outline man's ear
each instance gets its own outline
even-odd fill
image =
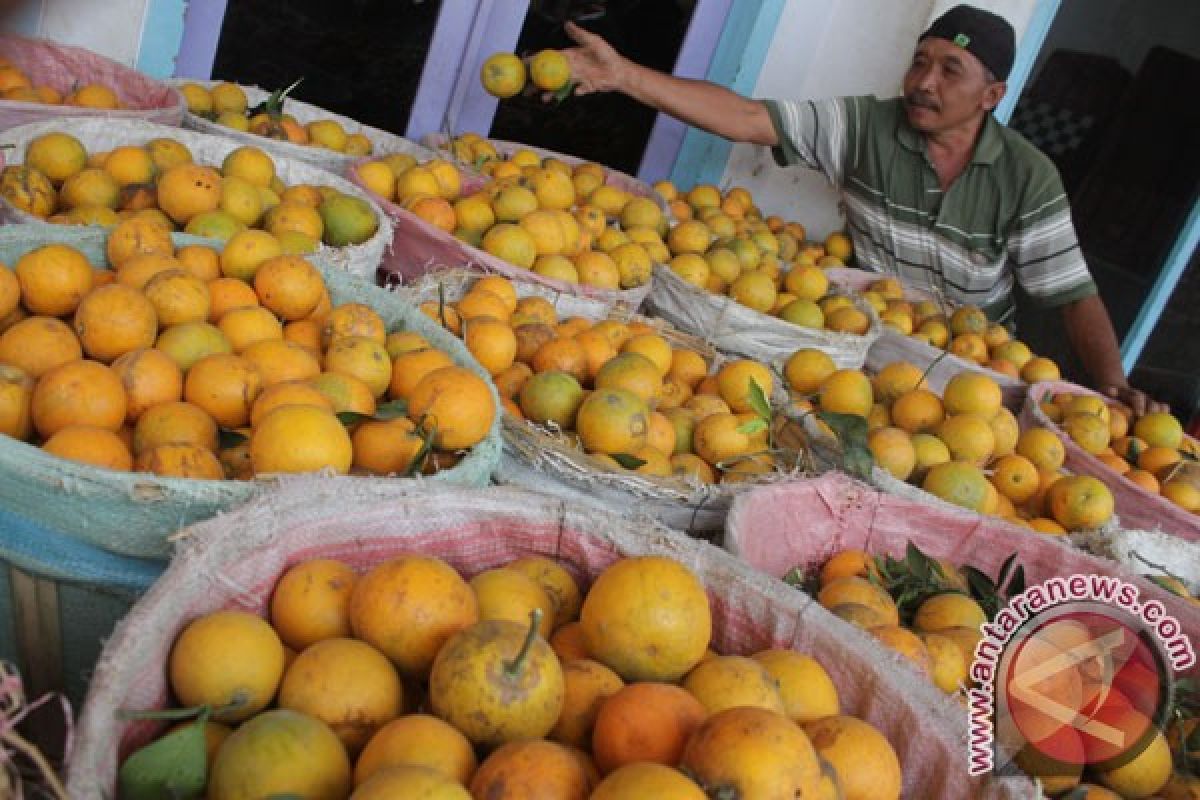
[[[999,105],[1006,93],[1007,87],[1006,83],[997,81],[988,85],[983,95],[982,102],[983,109],[989,112],[995,109]]]

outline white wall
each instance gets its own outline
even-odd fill
[[[85,47],[131,67],[136,63],[148,0],[23,0],[5,4],[7,14],[3,20],[4,28],[21,34],[50,39],[61,43]]]
[[[754,93],[757,97],[817,98],[869,94],[885,97],[899,94],[901,77],[908,66],[916,39],[932,19],[958,0],[789,0],[787,1]],[[801,168],[777,168],[767,147],[735,144],[723,180],[726,185],[742,185],[750,189],[764,211],[800,221],[816,239],[842,227],[837,194],[820,174]],[[1013,24],[1020,41],[1037,0],[974,0],[975,4],[1004,15]]]
[[[1115,56],[1131,73],[1136,73],[1150,48],[1157,45],[1163,45],[1200,59],[1200,3],[1195,0],[1154,0],[1152,7],[1143,0],[1063,0],[1033,74],[1037,74],[1047,57],[1056,49],[1067,49]]]

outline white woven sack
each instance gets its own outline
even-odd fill
[[[557,435],[528,422],[504,415],[504,446],[501,462],[493,477],[497,483],[548,492],[565,499],[611,509],[636,510],[674,529],[705,536],[721,531],[734,496],[761,482],[788,479],[792,474],[781,474],[753,482],[711,485],[641,475],[627,470],[606,469],[571,442],[566,434]],[[669,329],[660,321],[632,315],[619,305],[557,293],[537,284],[514,281],[518,297],[542,296],[554,303],[560,319],[579,316],[595,321],[612,317],[623,320],[634,319],[660,328],[672,341],[701,352],[712,366],[720,365],[722,356],[699,339]],[[443,299],[448,303],[458,300],[478,276],[462,269],[427,274],[410,288],[399,290],[415,304]]]
[[[870,326],[866,334],[860,335],[807,328],[753,310],[724,295],[715,294],[689,284],[668,267],[656,264],[652,288],[645,306],[655,315],[661,317],[680,329],[704,338],[721,351],[733,353],[769,363],[781,364],[798,349],[809,348],[821,350],[830,356],[839,368],[861,368],[866,361],[868,350],[881,334],[882,326],[874,310],[859,297],[851,295],[854,305],[869,316]]]
[[[0,130],[45,120],[69,117],[119,119],[139,119],[176,127],[181,123],[186,107],[182,96],[172,88],[136,70],[84,48],[0,32],[0,54],[27,75],[33,84],[51,86],[65,96],[80,84],[97,83],[114,90],[125,107],[113,110],[90,108],[63,104],[55,105],[0,99]]]
[[[635,177],[604,165],[606,184],[623,190],[635,196],[651,198],[664,212],[667,207],[663,198],[647,183]],[[488,139],[503,158],[508,158],[519,150],[530,150],[543,159],[554,158],[572,167],[589,162],[583,158],[547,149],[510,141]],[[453,158],[453,154],[448,145],[448,139],[444,133],[431,133],[421,137],[420,142],[425,147],[436,150],[445,157]],[[465,168],[475,171],[475,164],[463,164]]]
[[[342,177],[351,163],[362,156],[348,155],[317,146],[302,145],[236,130],[187,111],[183,118],[183,127],[205,133],[233,138],[243,144],[253,144],[274,155],[308,162]],[[336,120],[348,134],[361,133],[371,140],[373,146],[372,157],[380,157],[393,153],[406,153],[421,161],[435,156],[429,149],[401,136],[366,124],[311,104],[290,97],[285,100],[283,112],[292,116],[302,125],[321,119]],[[256,85],[240,85],[251,108],[267,100],[272,93]],[[208,80],[176,79],[168,82],[176,88],[187,82],[210,88],[223,81]]]
[[[1073,534],[1071,540],[1091,553],[1113,560],[1135,573],[1146,575],[1172,576],[1182,581],[1193,594],[1200,590],[1200,544],[1159,531],[1129,530],[1119,530]]]
[[[67,132],[79,139],[89,152],[105,151],[121,145],[142,145],[157,137],[171,138],[187,146],[197,163],[219,168],[225,156],[244,144],[233,139],[158,125],[144,121],[71,118],[20,126],[0,133],[0,146],[11,144],[14,148],[10,163],[22,163],[27,145],[32,139],[49,132]],[[375,234],[362,244],[343,247],[320,246],[318,252],[328,263],[374,282],[377,269],[392,238],[392,227],[389,219],[367,193],[348,181],[311,164],[286,157],[274,156],[276,173],[285,184],[304,184],[325,185],[367,201],[377,217],[379,225]],[[56,227],[15,207],[4,198],[0,198],[0,221]]]
[[[81,800],[112,797],[119,756],[154,734],[161,725],[120,720],[119,710],[159,708],[169,703],[165,665],[174,637],[190,619],[225,607],[264,613],[277,577],[292,564],[313,557],[342,559],[361,571],[408,551],[440,556],[468,576],[525,555],[538,554],[556,559],[586,585],[618,558],[652,555],[674,558],[692,569],[708,589],[714,620],[714,649],[730,653],[751,653],[770,647],[792,647],[829,666],[845,711],[878,726],[895,747],[904,771],[905,798],[961,800],[974,797],[1021,800],[1032,796],[1026,780],[975,780],[966,776],[966,714],[931,685],[894,669],[864,637],[844,638],[840,623],[805,595],[746,566],[719,549],[674,533],[645,520],[632,520],[587,507],[577,507],[538,493],[504,489],[470,491],[369,486],[341,480],[318,483],[299,479],[229,515],[192,527],[171,567],[114,632],[97,667],[77,729],[77,743],[67,765],[69,796]]]

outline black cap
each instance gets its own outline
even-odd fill
[[[1002,16],[971,6],[958,5],[944,13],[920,36],[919,41],[932,37],[948,40],[971,53],[1001,81],[1007,80],[1015,58],[1016,43],[1014,29]]]

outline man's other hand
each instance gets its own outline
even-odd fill
[[[1135,419],[1153,412],[1169,412],[1170,408],[1167,404],[1156,401],[1143,391],[1127,386],[1102,386],[1097,389],[1106,396],[1116,400],[1131,410]]]

